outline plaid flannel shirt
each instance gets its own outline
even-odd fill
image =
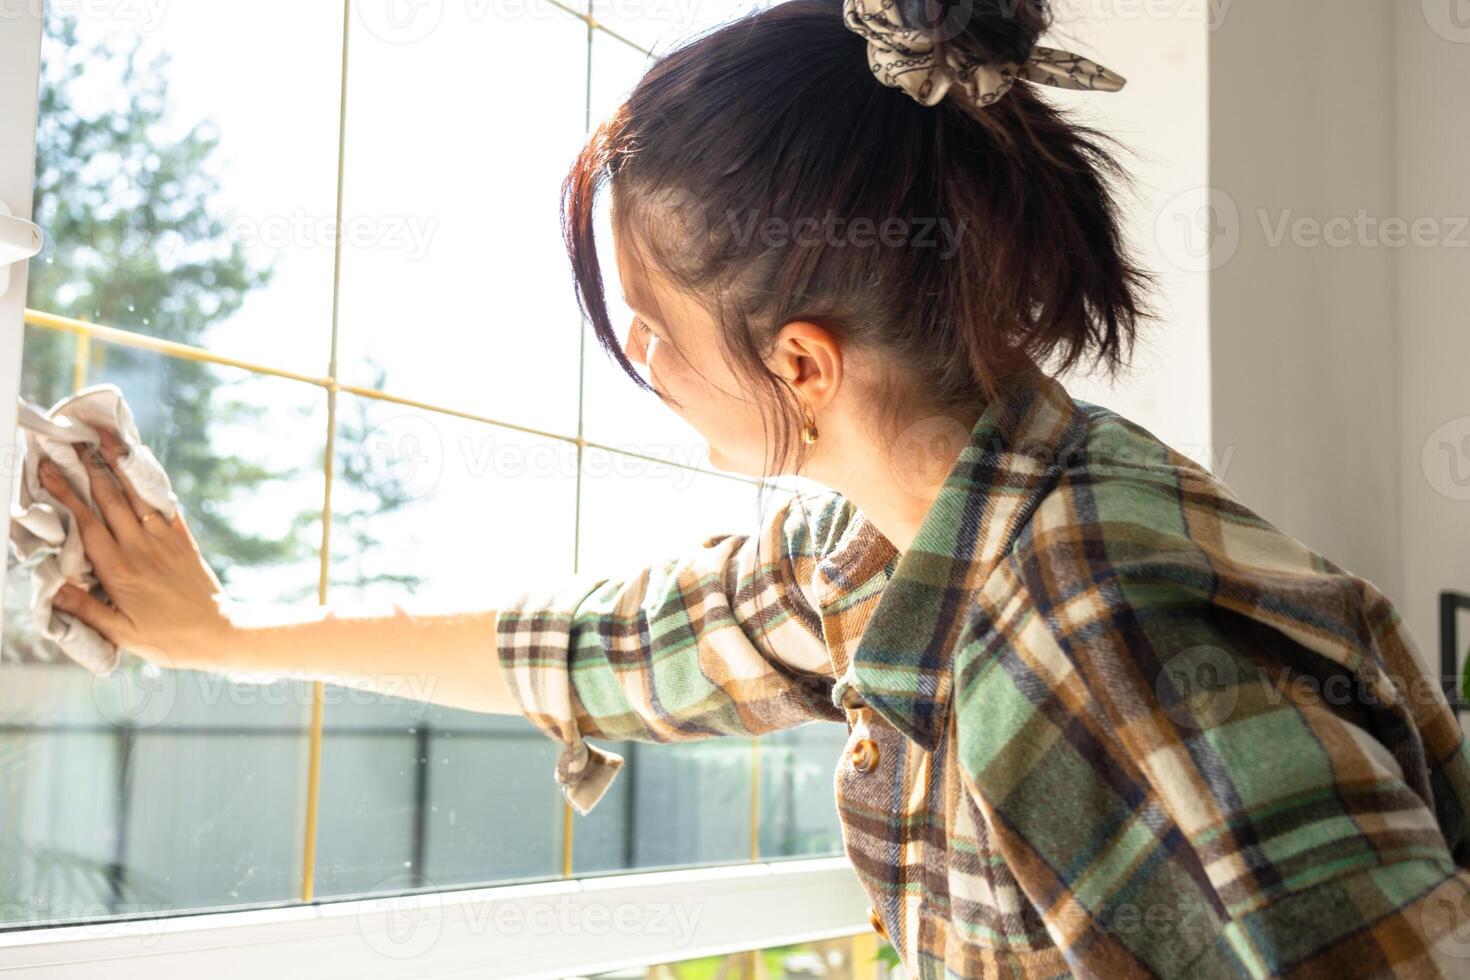
[[[584,575],[559,588],[526,592],[500,609],[496,646],[512,690],[529,720],[563,747],[554,775],[579,813],[592,808],[623,761],[583,736],[660,742],[726,735],[757,735],[814,720],[845,721],[851,733],[834,781],[846,852],[874,904],[875,926],[894,944],[911,976],[1138,977],[1312,976],[1469,977],[1470,965],[1470,751],[1438,683],[1425,672],[1395,609],[1378,589],[1271,526],[1206,470],[1112,410],[1071,397],[1054,377],[1023,375],[982,413],[910,549],[901,554],[840,494],[819,495],[814,507],[781,507],[758,536],[716,535],[686,555],[617,580]],[[771,568],[780,557],[792,561],[802,584],[796,594],[777,589]]]

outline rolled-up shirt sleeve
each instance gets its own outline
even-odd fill
[[[623,762],[622,756],[584,741],[586,736],[649,742],[691,741],[721,735],[754,736],[819,720],[842,721],[844,713],[831,702],[834,677],[813,583],[816,565],[851,506],[841,495],[830,492],[815,497],[791,497],[772,507],[758,534],[722,534],[705,538],[687,554],[642,567],[620,577],[580,574],[515,593],[497,607],[496,651],[509,687],[526,719],[561,746],[553,777],[577,811],[586,815],[605,793]],[[781,585],[776,563],[789,561],[798,588]]]

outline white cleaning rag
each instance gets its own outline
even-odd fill
[[[76,494],[101,518],[101,512],[92,497],[90,475],[71,445],[100,446],[99,427],[113,431],[128,449],[116,464],[142,499],[171,521],[179,505],[166,472],[148,447],[142,444],[132,413],[117,385],[98,383],[59,401],[47,412],[23,397],[18,400],[22,458],[11,511],[10,539],[21,561],[39,553],[42,557],[32,570],[32,610],[38,631],[58,645],[64,653],[100,677],[116,669],[121,653],[110,641],[71,614],[53,609],[53,598],[65,581],[104,600],[108,599],[86,555],[75,516],[40,481],[38,467],[42,458],[51,458]]]

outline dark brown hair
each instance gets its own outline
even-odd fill
[[[795,319],[820,323],[849,349],[872,353],[888,368],[875,404],[888,437],[909,417],[945,413],[975,418],[1013,372],[1045,365],[1059,375],[1088,355],[1114,377],[1130,358],[1138,319],[1152,316],[1140,297],[1152,281],[1127,255],[1108,178],[1125,176],[1102,133],[1073,122],[1023,81],[989,108],[967,106],[958,87],[932,108],[872,76],[864,39],[844,26],[841,0],[786,0],[700,36],[657,60],[618,109],[592,133],[563,183],[563,229],[580,305],[603,347],[641,388],[653,390],[623,353],[622,339],[608,316],[593,228],[597,188],[612,180],[614,228],[624,249],[711,313],[732,371],[769,396],[757,401],[777,419],[768,474],[799,472],[806,455],[796,434],[804,420],[788,386],[763,363],[781,326]],[[906,25],[944,25],[940,43],[962,45],[988,62],[1022,62],[1050,22],[1045,0],[964,0],[945,8],[930,0],[897,0]],[[831,219],[906,229],[882,241],[799,233]],[[938,222],[960,230],[948,255]],[[799,451],[793,470],[784,468],[792,445]]]

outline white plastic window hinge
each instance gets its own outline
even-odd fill
[[[13,215],[4,202],[0,199],[0,298],[9,291],[12,266],[29,259],[40,251],[44,243],[44,234],[38,226],[31,222]]]

